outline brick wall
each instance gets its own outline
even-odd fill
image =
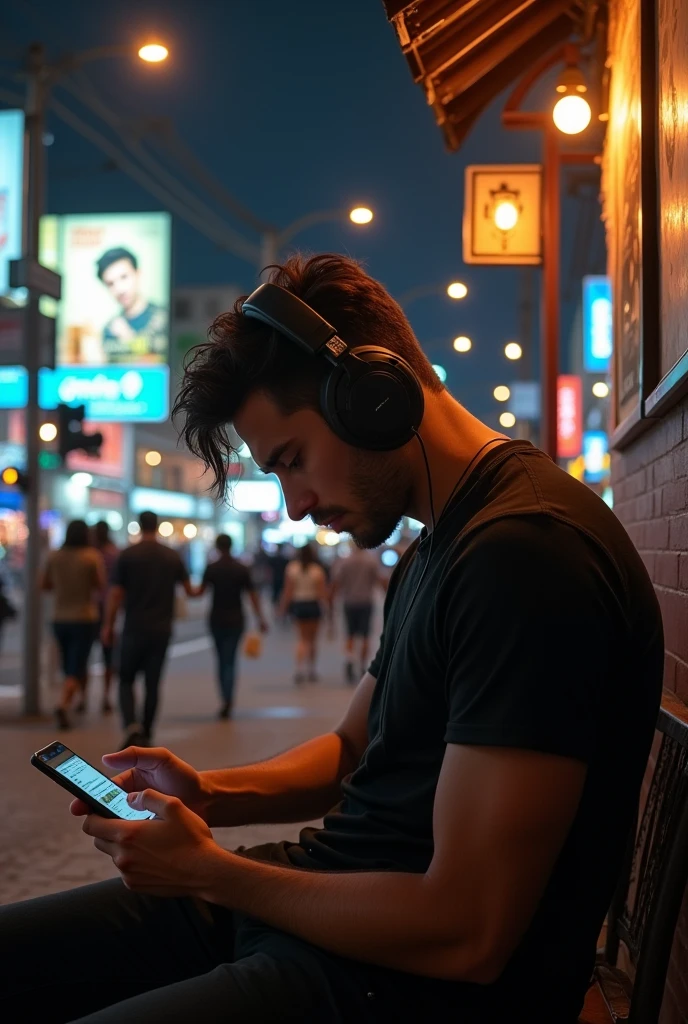
[[[612,457],[612,479],[614,491],[614,508],[641,554],[656,588],[662,611],[665,635],[664,685],[688,705],[688,400],[683,401],[633,444]],[[688,896],[684,901],[673,949],[660,1024],[684,1024],[688,1018]]]

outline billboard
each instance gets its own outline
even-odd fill
[[[73,215],[44,218],[41,227],[41,258],[43,263],[59,272],[63,278],[62,298],[57,311],[56,366],[167,365],[169,352],[170,259],[170,216],[164,213],[125,214]]]
[[[22,111],[14,110],[0,110],[0,295],[8,294],[9,290],[9,261],[20,257],[22,245],[22,177],[24,116]]]
[[[612,323],[612,305],[611,282],[609,277],[600,275],[583,277],[583,362],[585,371],[591,373],[604,373],[608,371],[613,346]]]

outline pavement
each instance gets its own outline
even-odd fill
[[[294,637],[291,627],[273,626],[265,638],[260,659],[240,658],[234,719],[224,722],[216,720],[219,701],[215,679],[214,655],[205,627],[203,604],[190,604],[190,619],[177,622],[163,686],[155,740],[201,770],[263,760],[334,727],[348,706],[353,688],[342,681],[341,625],[330,639],[323,627],[319,663],[320,683],[297,686],[292,682]],[[58,737],[50,714],[59,688],[46,671],[41,702],[44,715],[30,720],[21,716],[18,628],[13,623],[5,635],[0,662],[0,762],[5,780],[0,793],[0,904],[29,898],[116,876],[111,860],[93,848],[90,840],[81,832],[81,822],[68,814],[69,795],[29,765],[30,754]],[[97,662],[92,668],[87,712],[71,730],[58,736],[98,768],[102,754],[116,749],[122,740],[118,713],[102,716],[100,671]],[[227,848],[297,837],[302,824],[279,824],[215,830],[216,840]],[[52,664],[47,652],[43,663]],[[376,625],[382,620],[378,609]]]

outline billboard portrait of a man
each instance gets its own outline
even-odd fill
[[[103,329],[102,342],[104,356],[107,363],[129,363],[137,361],[164,361],[167,355],[168,341],[168,313],[163,307],[149,300],[143,292],[138,260],[133,252],[123,247],[115,247],[108,250],[100,256],[96,265],[98,277],[120,308],[120,312],[108,320]]]

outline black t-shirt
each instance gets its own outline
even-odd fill
[[[175,585],[188,579],[188,573],[178,553],[172,549],[153,540],[143,540],[121,552],[113,569],[112,583],[123,587],[125,592],[125,632],[149,631],[170,633],[174,614]]]
[[[298,867],[325,870],[392,870],[425,872],[433,855],[432,813],[435,791],[447,743],[521,748],[574,758],[588,768],[581,804],[530,927],[497,983],[483,986],[424,979],[394,972],[390,998],[456,1011],[462,1022],[488,1024],[527,1013],[529,1021],[576,1022],[592,970],[598,933],[609,904],[637,804],[660,701],[663,661],[663,635],[658,603],[645,567],[618,519],[598,496],[561,470],[529,443],[514,441],[492,450],[476,467],[448,506],[432,538],[425,533],[402,556],[389,584],[381,646],[369,670],[377,679],[369,716],[369,745],[357,770],[341,783],[342,801],[325,817],[323,829],[303,829],[299,844],[282,844],[272,853]]]
[[[213,589],[213,599],[209,619],[211,627],[243,628],[244,620],[241,599],[242,592],[254,590],[249,569],[231,556],[225,555],[207,566],[202,582]]]

